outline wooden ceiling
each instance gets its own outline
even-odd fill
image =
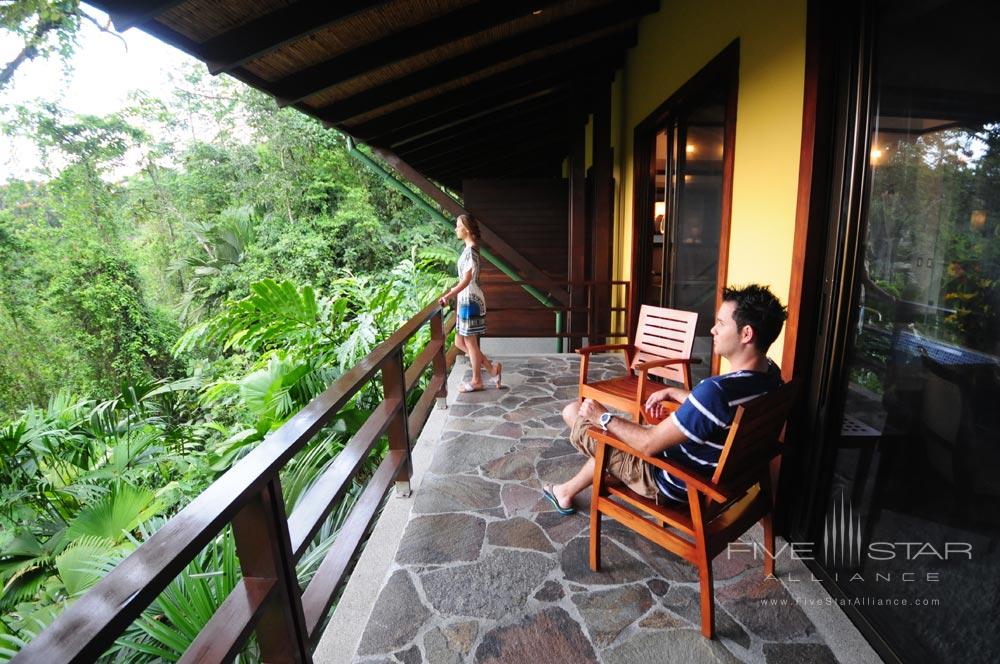
[[[609,73],[621,66],[625,50],[635,43],[638,18],[658,8],[656,0],[146,0],[87,0],[110,14],[117,30],[137,27],[205,62],[212,74],[225,72],[275,97],[280,105],[294,107],[369,144],[391,150],[427,176],[458,190],[464,178],[558,176],[568,148],[572,98],[577,118],[588,99],[585,90],[597,80],[606,85]]]

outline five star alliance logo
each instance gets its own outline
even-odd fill
[[[822,542],[822,550],[825,564],[830,567],[849,568],[856,567],[861,564],[863,548],[863,533],[860,514],[855,514],[853,504],[841,494],[838,501],[834,499],[824,524]]]

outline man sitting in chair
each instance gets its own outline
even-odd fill
[[[766,286],[750,285],[744,288],[724,288],[722,303],[712,330],[714,352],[729,360],[731,372],[702,380],[690,393],[680,388],[670,387],[653,393],[644,404],[648,419],[663,420],[654,426],[643,426],[615,416],[599,403],[590,399],[570,403],[562,411],[563,418],[571,428],[570,442],[589,459],[573,478],[562,484],[545,487],[544,494],[561,514],[573,514],[573,497],[593,483],[595,442],[586,432],[591,424],[600,427],[647,456],[660,455],[711,475],[716,466],[738,406],[779,387],[782,383],[779,368],[765,356],[767,351],[778,335],[786,317],[786,309]],[[640,495],[668,503],[687,504],[686,483],[634,457],[608,447],[608,471]]]

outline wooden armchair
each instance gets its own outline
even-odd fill
[[[597,443],[590,521],[590,566],[596,573],[600,567],[601,514],[605,514],[630,529],[696,565],[700,575],[702,634],[708,638],[714,637],[714,602],[712,560],[759,520],[764,528],[764,568],[767,575],[774,575],[774,536],[771,514],[773,503],[770,462],[781,455],[780,445],[785,423],[797,390],[793,382],[739,407],[715,472],[710,478],[683,464],[643,455],[625,443],[597,428],[588,431]],[[688,488],[688,506],[670,502],[665,505],[639,495],[607,474],[608,446],[638,457],[684,481]]]
[[[655,376],[681,383],[687,391],[691,389],[690,365],[700,361],[691,358],[698,313],[643,305],[640,310],[638,325],[634,344],[588,346],[575,351],[582,355],[580,367],[579,399],[592,398],[605,405],[628,413],[635,422],[639,421],[645,399],[663,386],[648,377]],[[624,350],[629,373],[625,376],[602,381],[588,382],[589,359],[593,353]]]

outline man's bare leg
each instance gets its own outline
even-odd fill
[[[566,508],[571,506],[573,498],[579,493],[592,485],[593,479],[595,459],[589,457],[587,461],[573,478],[563,484],[553,485],[552,490],[554,496],[561,507]]]

